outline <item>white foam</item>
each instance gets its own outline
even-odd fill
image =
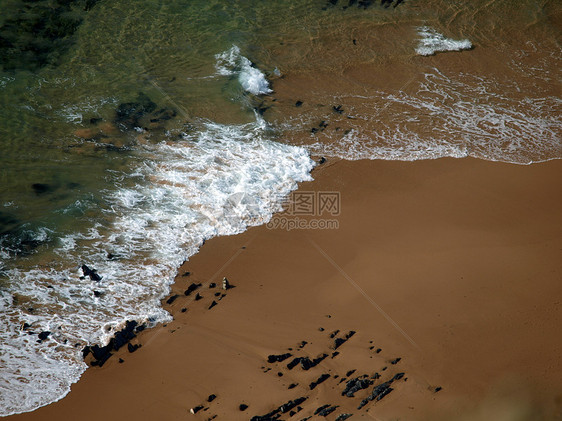
[[[201,123],[201,129],[178,140],[147,146],[140,153],[139,166],[132,174],[114,174],[115,181],[127,186],[106,193],[107,202],[103,210],[108,223],[99,222],[83,232],[62,237],[54,252],[60,255],[60,261],[25,270],[10,267],[6,272],[11,282],[0,298],[4,320],[0,327],[2,350],[0,357],[0,416],[29,411],[62,398],[85,369],[80,350],[87,343],[105,343],[126,320],[159,322],[171,318],[161,307],[160,301],[168,292],[179,265],[196,252],[203,241],[213,236],[239,233],[249,226],[265,223],[280,206],[280,199],[296,188],[299,181],[309,180],[313,164],[305,149],[273,142],[265,136],[265,123],[261,120],[251,124],[235,126]],[[82,263],[97,269],[103,280],[99,283],[86,279],[80,280]],[[44,330],[53,332],[47,341],[37,343],[37,333]],[[28,335],[19,328],[23,322],[31,323],[35,335]],[[107,252],[116,255],[117,259],[107,259]],[[100,297],[94,297],[93,289],[104,294]],[[13,294],[22,302],[14,306]],[[31,313],[26,309],[31,305],[36,309]],[[75,262],[71,266],[63,262]]]
[[[416,54],[424,56],[428,56],[436,54],[437,52],[458,51],[467,50],[472,48],[472,44],[468,39],[460,40],[455,40],[447,38],[433,29],[425,26],[418,28],[418,33],[421,37],[418,47],[416,49]]]
[[[238,75],[239,82],[244,90],[255,95],[269,94],[273,91],[269,88],[269,83],[264,74],[257,68],[253,64],[249,59],[241,55],[239,47],[233,46],[232,48],[222,53],[216,55],[216,68],[219,75],[225,76]]]
[[[482,159],[524,164],[562,157],[562,99],[553,96],[517,97],[509,93],[517,92],[518,86],[498,82],[467,74],[451,78],[433,68],[432,73],[427,73],[415,92],[380,92],[377,96],[361,98],[362,106],[370,103],[372,107],[369,111],[347,111],[355,114],[355,120],[348,120],[347,124],[354,128],[345,136],[308,145],[311,154],[338,157],[351,160],[362,159],[412,160],[470,156]]]

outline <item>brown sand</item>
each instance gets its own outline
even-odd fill
[[[351,419],[395,420],[446,419],[553,419],[562,415],[562,308],[561,303],[562,281],[562,160],[527,166],[520,166],[466,159],[442,159],[416,162],[330,161],[314,171],[315,182],[302,184],[300,191],[341,191],[341,213],[337,218],[339,229],[287,231],[260,226],[236,236],[211,239],[183,268],[172,291],[181,295],[169,308],[175,319],[166,326],[144,331],[133,342],[143,346],[132,355],[123,347],[101,368],[91,367],[66,398],[32,413],[12,417],[19,420],[184,419],[205,420],[216,414],[219,420],[241,420],[266,413],[295,397],[308,396],[301,411],[291,419],[301,420],[323,404],[340,405],[326,420],[345,412],[356,414]],[[394,381],[391,394],[358,410],[356,405],[372,390],[374,385],[350,398],[341,396],[347,371],[357,369],[352,376],[381,374],[375,385],[403,371],[406,379]],[[313,358],[324,352],[331,355],[310,370],[285,367],[292,359],[268,365],[267,355],[285,353]],[[217,289],[208,289],[209,282],[220,282],[224,275],[235,285],[213,309],[207,309]],[[341,353],[331,359],[333,341],[328,334],[339,328],[339,337],[351,330],[358,332],[337,349]],[[203,282],[200,301],[182,294],[191,282]],[[332,376],[311,391],[308,384],[325,372]],[[200,403],[210,408],[192,416],[188,410]],[[205,403],[210,393],[219,396],[211,403]],[[242,413],[238,407],[243,402],[250,407]],[[309,342],[300,350],[297,346],[302,340]],[[288,391],[290,383],[300,384]]]

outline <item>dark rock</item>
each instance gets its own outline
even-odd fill
[[[335,421],[344,421],[351,417],[353,414],[348,413],[344,413],[339,415],[336,417]]]
[[[314,128],[311,129],[311,133],[314,134],[318,132],[318,129],[314,127]]]
[[[392,381],[399,380],[403,378],[405,374],[406,373],[397,373],[392,379]],[[374,373],[377,374],[378,376],[378,373]]]
[[[216,395],[214,394],[212,394],[208,396],[207,401],[207,402],[211,402],[216,399]]]
[[[96,290],[94,290],[93,293],[95,297],[101,297],[103,294],[104,293]]]
[[[239,406],[239,410],[241,411],[245,411],[248,407],[248,405],[244,404],[240,404]]]
[[[219,292],[217,292],[213,295],[216,297],[222,296],[221,295],[221,293]]]
[[[350,370],[346,373],[346,377],[348,377],[352,375],[352,374],[356,372],[356,369],[352,369],[354,370]]]
[[[309,342],[305,341],[301,341],[300,345],[299,343],[299,348],[303,349],[302,348]]]
[[[216,283],[210,283],[209,286],[209,288],[215,288],[216,287]]]
[[[402,358],[396,358],[392,360],[389,362],[393,365],[397,364],[401,359]]]
[[[185,290],[184,294],[187,296],[188,296],[194,291],[200,287],[201,287],[201,284],[199,283],[193,283]]]
[[[320,407],[315,410],[314,415],[323,416],[325,417],[330,414],[336,410],[338,406],[331,406],[328,404]]]
[[[311,382],[309,386],[310,390],[313,390],[317,386],[326,380],[330,377],[330,374],[323,374],[315,381]]]
[[[325,329],[321,327],[318,329],[320,332],[323,332]]]
[[[340,353],[337,351],[336,351],[332,353],[331,357],[332,359],[339,355]]]
[[[378,353],[379,353],[383,350],[381,348],[377,348],[375,352]]]
[[[294,400],[292,400],[282,405],[268,413],[264,415],[252,417],[250,421],[272,421],[279,420],[282,414],[289,412],[292,413],[300,412],[302,408],[297,406],[305,401],[308,397],[301,397]],[[298,407],[296,412],[292,410],[296,407]]]
[[[359,410],[369,402],[374,400],[379,401],[387,395],[393,390],[390,386],[393,380],[391,380],[376,386],[371,393],[367,398],[363,399],[358,407]]]
[[[284,353],[286,354],[274,355],[269,355],[268,358],[268,363],[281,362],[292,356],[292,354],[288,353]]]
[[[272,107],[268,106],[264,106],[263,103],[253,109],[261,116],[263,116],[265,112],[266,111],[270,108]]]
[[[168,298],[169,299],[165,302],[168,304],[171,304],[180,296],[176,294]]]
[[[354,331],[350,331],[342,338],[336,338],[334,344],[334,349],[336,349],[338,348],[350,339],[356,332]]]
[[[123,363],[125,361],[121,358],[119,358],[118,362],[121,363]]]
[[[296,387],[297,386],[299,385],[297,383],[293,383],[289,385],[288,388],[288,389],[292,389]]]
[[[185,313],[187,310],[187,308],[182,308],[181,311],[183,313]]]
[[[140,348],[140,345],[136,344],[134,345],[130,343],[127,344],[128,351],[129,353],[133,353],[134,352],[139,348]]]
[[[40,333],[39,332],[38,338],[41,340],[46,340],[51,333],[50,331],[44,331]]]
[[[433,391],[435,392],[433,393],[436,393],[442,390],[442,387],[438,386],[439,387],[435,387]]]
[[[209,307],[207,308],[210,309],[217,305],[217,302],[213,300]]]
[[[367,388],[373,384],[373,380],[359,377],[347,381],[345,389],[342,392],[342,396],[353,397],[355,393],[359,391]]]
[[[281,406],[277,409],[282,413],[286,413],[290,411],[294,408],[303,403],[307,398],[308,397],[301,397],[294,400],[289,401]]]
[[[278,377],[283,377],[283,373],[281,372],[279,372],[277,373]]]
[[[326,161],[327,163],[327,159],[325,157],[321,157],[318,161],[318,164],[321,165],[325,163]],[[320,331],[323,331],[323,329],[321,328],[322,330]]]
[[[222,283],[222,288],[225,290],[229,290],[227,289],[233,288],[226,277],[224,277]]]
[[[336,330],[331,333],[330,334],[330,338],[334,339],[333,338],[339,333],[339,330]]]
[[[292,360],[287,366],[287,368],[291,370],[293,368],[300,363],[300,364],[303,369],[304,370],[308,370],[316,366],[328,356],[328,354],[322,354],[322,355],[312,360],[309,359],[311,358],[305,357],[298,357]]]
[[[187,271],[183,273],[182,276],[182,277],[186,277],[190,276],[191,273],[188,271]]]
[[[110,358],[112,354],[110,351],[113,348],[111,343],[103,347],[96,345],[90,346],[86,346],[83,350],[83,355],[84,357],[91,353],[93,357],[93,361],[91,363],[92,366],[97,366],[102,367],[105,362]]]
[[[144,324],[140,324],[142,325],[138,325],[135,329],[135,333],[136,331],[137,333],[142,331],[146,329],[147,326]]]
[[[296,100],[295,106],[297,107],[301,107],[303,104],[303,102],[299,100],[297,102]]]
[[[297,365],[298,365],[302,358],[303,357],[297,357],[292,360],[292,361],[287,364],[287,368],[290,370],[291,370]]]
[[[103,119],[98,117],[94,117],[89,119],[89,123],[92,125],[96,125],[102,121]]]
[[[200,405],[196,406],[190,409],[190,411],[192,414],[196,414],[197,413],[201,410],[203,409],[203,405]]]
[[[114,350],[118,350],[132,339],[136,337],[135,330],[138,324],[136,321],[127,321],[124,328],[116,333],[113,338],[110,342]]]
[[[203,297],[198,293],[197,293],[194,299],[196,301],[201,300]]]

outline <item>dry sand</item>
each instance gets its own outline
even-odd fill
[[[290,419],[301,420],[325,404],[340,406],[326,420],[335,420],[340,413],[354,413],[350,419],[395,420],[456,419],[479,420],[559,419],[562,415],[562,217],[562,160],[527,166],[521,166],[467,159],[443,159],[432,161],[330,161],[314,170],[315,182],[301,184],[300,192],[334,191],[341,193],[341,215],[322,217],[338,220],[339,229],[269,229],[263,225],[236,236],[211,239],[180,271],[172,292],[181,295],[169,306],[175,321],[141,333],[132,341],[143,346],[132,354],[122,347],[102,368],[91,367],[66,398],[32,413],[11,417],[15,420],[98,420],[102,419],[167,420],[206,420],[217,414],[217,420],[244,420],[270,411],[293,398],[307,397],[300,412]],[[352,398],[340,396],[346,384],[340,380],[378,373],[382,376]],[[402,372],[405,377],[392,383],[392,393],[357,410],[357,405],[377,385]],[[324,352],[329,356],[308,371],[297,365],[290,371],[286,365],[297,356],[317,357]],[[234,285],[213,309],[208,308],[225,275]],[[341,353],[332,359],[335,329],[339,338],[353,330],[357,333],[337,349]],[[200,301],[182,293],[193,281],[202,283]],[[267,355],[289,352],[294,356],[280,363],[267,363]],[[331,376],[311,391],[309,384],[325,373]],[[193,415],[188,411],[201,403],[206,409]],[[218,396],[212,403],[205,402],[210,393]],[[249,407],[241,413],[239,407],[243,402]],[[220,284],[209,290],[210,281]],[[295,215],[276,215],[294,219]]]

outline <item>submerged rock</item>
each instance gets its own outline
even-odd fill
[[[140,119],[146,115],[153,112],[158,107],[147,95],[140,91],[135,101],[132,102],[122,103],[117,107],[115,116],[114,123],[123,130],[131,130],[136,127],[140,127]]]
[[[54,189],[51,185],[43,183],[35,183],[31,185],[31,186],[36,195],[41,195],[52,191]]]

